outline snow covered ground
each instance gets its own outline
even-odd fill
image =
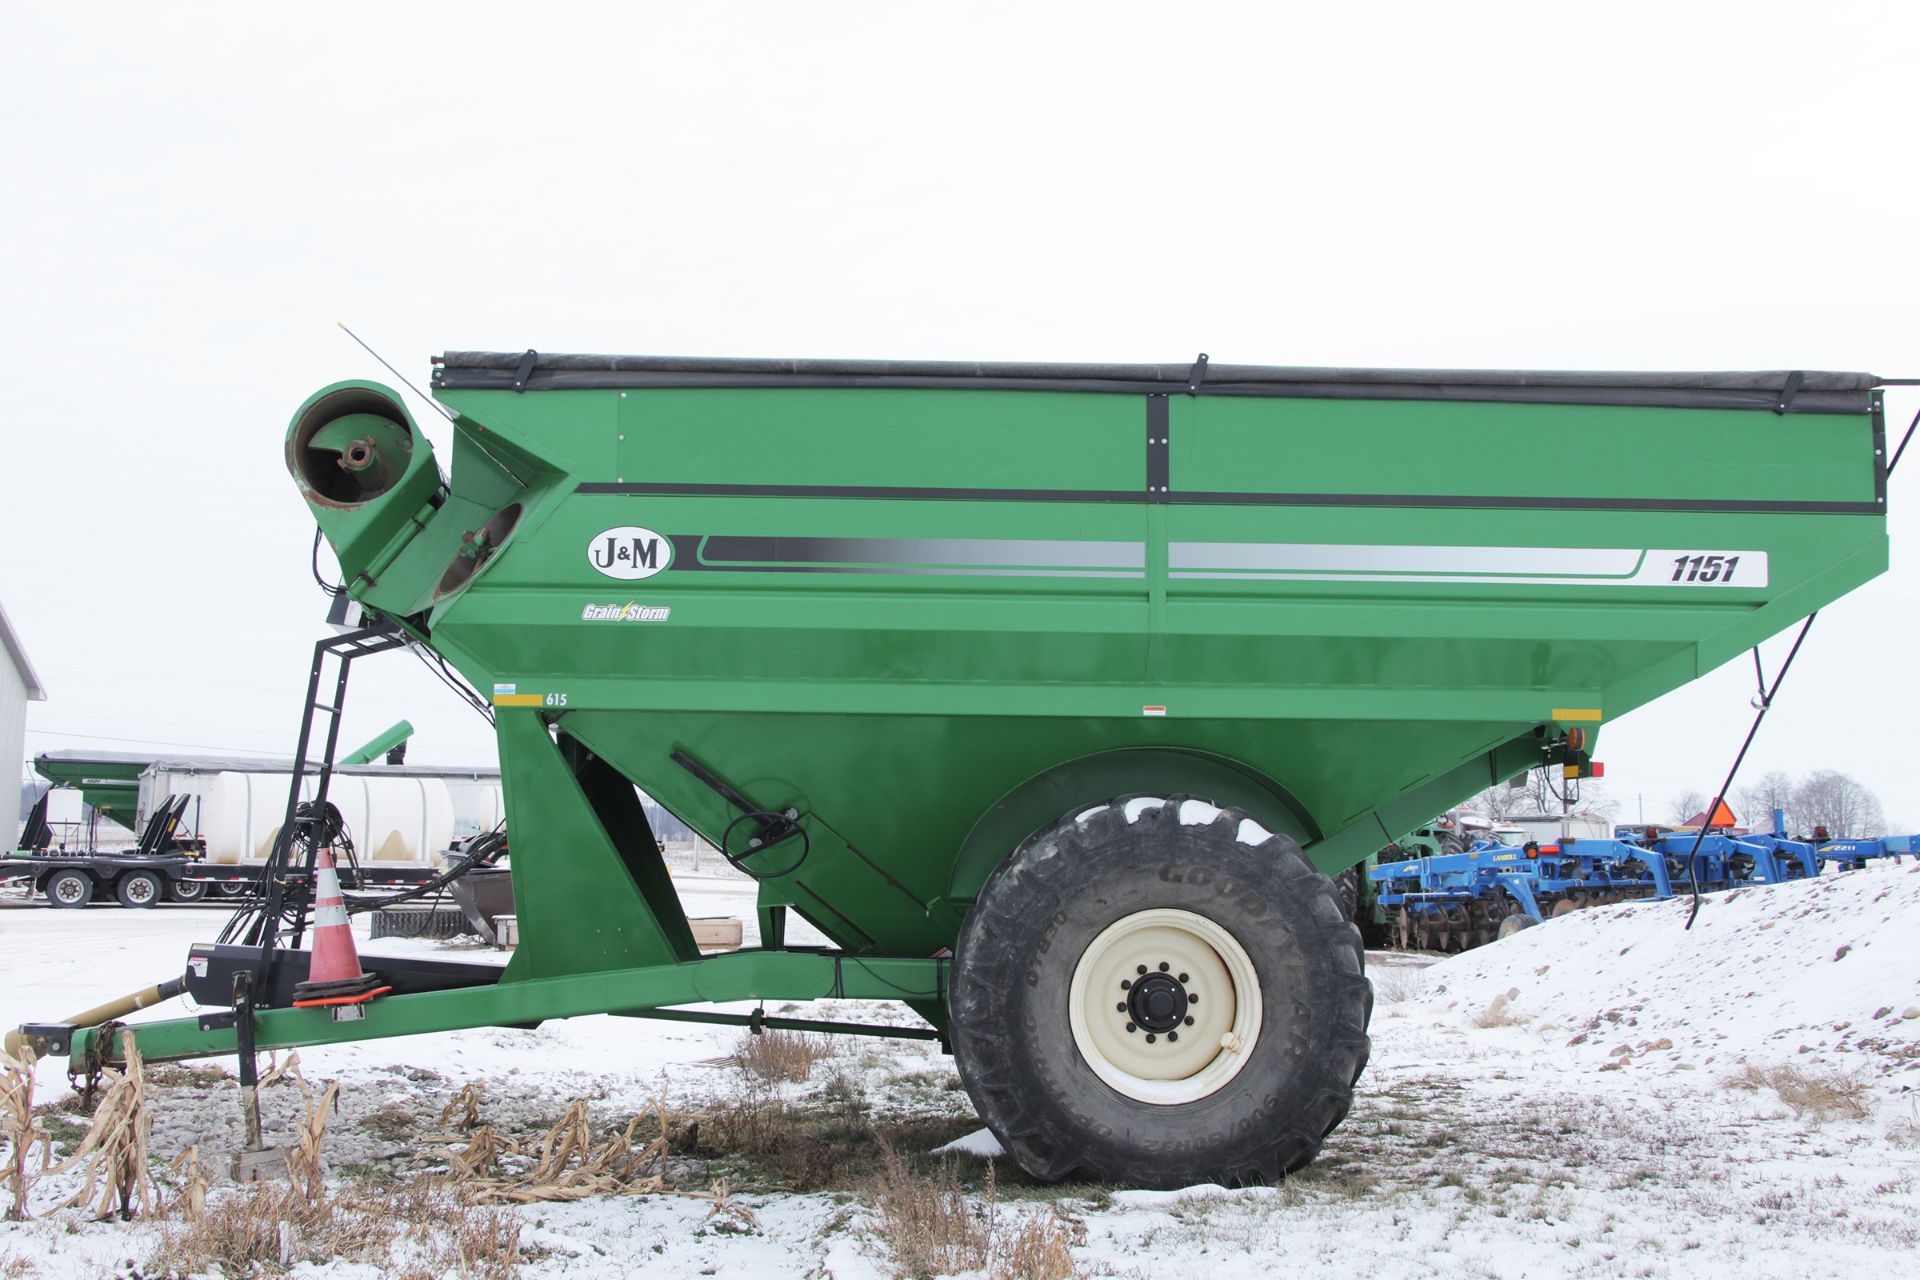
[[[1150,1192],[1036,1188],[1000,1169],[1002,1214],[1053,1204],[1070,1220],[1083,1275],[1211,1277],[1324,1276],[1840,1276],[1912,1274],[1920,1234],[1920,867],[1912,863],[1708,898],[1692,931],[1683,931],[1686,902],[1630,904],[1580,913],[1445,962],[1375,953],[1374,1055],[1353,1113],[1314,1166],[1279,1187]],[[597,1017],[524,1031],[493,1029],[303,1050],[307,1078],[342,1081],[341,1108],[326,1145],[337,1178],[407,1174],[461,1084],[486,1081],[482,1119],[508,1132],[537,1133],[580,1097],[603,1129],[666,1101],[692,1114],[739,1092],[735,1030]],[[668,1194],[517,1207],[527,1275],[887,1276],[893,1272],[860,1179],[798,1195],[755,1185],[752,1168],[730,1165],[746,1217],[715,1222],[710,1201]],[[0,1023],[74,1012],[178,968],[186,943],[212,935],[222,916],[202,909],[56,911],[0,906]],[[947,1060],[925,1043],[845,1040],[806,1083],[781,1087],[797,1108],[857,1097],[863,1122],[926,1136],[922,1151],[955,1138],[959,1174],[979,1187],[990,1152]],[[60,1189],[49,1182],[36,1197],[39,1221],[0,1225],[0,1276],[95,1277],[147,1256],[159,1229],[145,1224],[89,1224],[75,1211],[43,1213]],[[233,1088],[158,1067],[152,1089],[156,1167],[197,1141],[204,1153],[238,1145]],[[714,877],[680,881],[691,913],[751,916],[749,886]],[[283,1141],[297,1102],[289,1090],[268,1091],[268,1128]],[[372,1277],[365,1263],[300,1264],[297,1273]],[[58,1099],[65,1080],[58,1062],[41,1065],[41,1098]],[[849,1004],[805,1016],[881,1017],[875,1007]],[[715,1169],[683,1166],[684,1188],[704,1191]]]

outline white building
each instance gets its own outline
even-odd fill
[[[0,853],[0,857],[16,848],[21,820],[18,803],[24,763],[25,712],[27,701],[44,701],[46,696],[4,611],[0,607],[0,798]]]

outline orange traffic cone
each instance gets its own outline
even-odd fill
[[[312,954],[308,980],[295,985],[293,1006],[312,1007],[361,1003],[393,989],[380,983],[379,977],[361,971],[331,847],[323,846],[316,854]]]

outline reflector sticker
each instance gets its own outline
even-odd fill
[[[1149,717],[1164,717],[1167,713],[1167,708],[1163,705],[1149,705],[1142,707],[1142,715]]]
[[[1552,710],[1550,719],[1557,721],[1574,721],[1597,722],[1603,720],[1601,709],[1556,709]]]

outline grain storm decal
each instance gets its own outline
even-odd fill
[[[593,568],[607,577],[624,580],[636,580],[648,578],[670,567],[674,550],[670,540],[648,529],[636,526],[621,526],[593,535],[587,546],[587,559]]]

